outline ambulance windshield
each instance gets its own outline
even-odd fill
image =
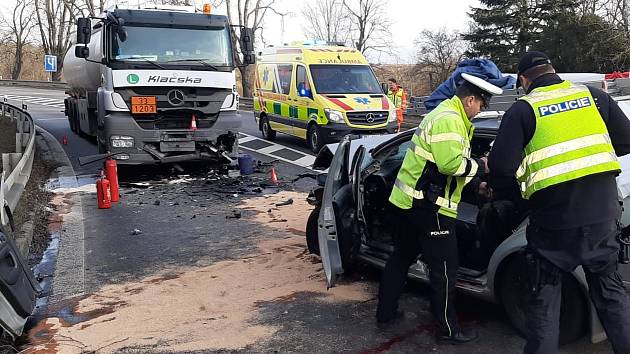
[[[380,86],[371,68],[367,65],[340,65],[319,64],[315,65],[310,65],[310,69],[316,92],[320,94],[383,94]]]

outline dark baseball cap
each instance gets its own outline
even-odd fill
[[[528,51],[520,58],[517,69],[517,81],[516,86],[519,87],[520,85],[520,80],[518,80],[518,77],[525,72],[530,69],[537,66],[547,64],[551,64],[549,57],[545,53],[538,51]]]

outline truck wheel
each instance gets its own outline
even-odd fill
[[[527,269],[524,257],[519,255],[510,260],[505,267],[499,280],[500,282],[497,287],[500,298],[508,318],[512,324],[522,336],[526,335],[526,324],[525,320],[526,302],[524,295],[528,285]],[[570,274],[565,274],[562,279],[561,302],[560,325],[559,344],[562,345],[574,342],[586,334],[588,320],[587,305],[583,293],[577,280]]]
[[[260,128],[264,139],[272,141],[276,138],[276,131],[272,129],[272,128],[267,117],[263,116],[261,119],[261,124]]]
[[[307,246],[309,253],[313,254],[320,255],[318,236],[318,220],[321,207],[317,206],[310,214],[306,226],[306,238]]]
[[[307,140],[310,150],[317,154],[323,146],[323,138],[321,135],[320,130],[317,124],[312,124],[308,129],[307,136]]]

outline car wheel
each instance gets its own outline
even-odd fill
[[[508,262],[505,267],[499,280],[498,289],[500,298],[509,320],[522,336],[526,336],[527,331],[525,314],[526,308],[526,302],[523,295],[528,288],[527,269],[524,256],[518,255]],[[586,334],[588,320],[587,305],[583,293],[577,280],[570,274],[565,274],[562,280],[560,324],[559,344],[562,345],[573,342],[582,337]]]
[[[308,144],[312,152],[316,153],[317,155],[323,146],[323,138],[321,135],[320,130],[317,124],[312,124],[308,129],[307,136]]]
[[[276,136],[276,131],[272,129],[269,120],[266,116],[265,116],[261,118],[261,127],[260,127],[263,137],[267,140],[274,140]]]
[[[307,221],[306,230],[306,238],[307,246],[309,253],[313,254],[320,255],[318,236],[318,220],[321,207],[317,206],[310,214]]]

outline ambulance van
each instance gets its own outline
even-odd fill
[[[305,140],[312,151],[317,153],[326,143],[337,142],[347,134],[367,135],[372,134],[395,133],[397,126],[395,108],[384,93],[375,75],[364,56],[357,50],[341,46],[314,45],[302,43],[288,47],[270,47],[261,52],[257,61],[254,96],[254,110],[256,122],[265,139],[273,140],[278,132],[295,136]]]

